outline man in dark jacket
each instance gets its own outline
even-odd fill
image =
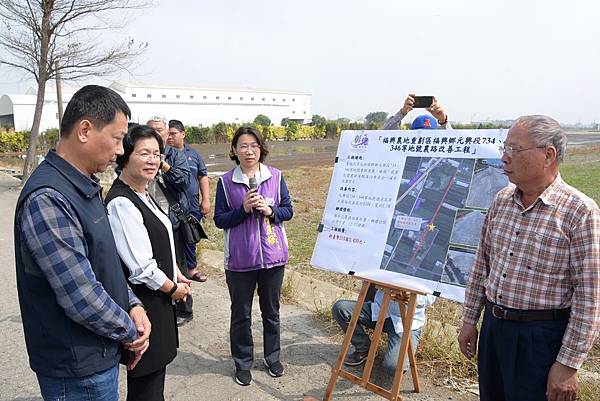
[[[42,396],[46,400],[78,400],[90,397],[97,400],[118,400],[118,366],[122,347],[133,352],[128,368],[133,368],[148,346],[150,323],[140,302],[130,290],[124,276],[101,196],[101,188],[94,174],[103,171],[123,153],[122,140],[127,131],[127,120],[130,115],[129,107],[116,92],[104,87],[89,85],[79,90],[67,105],[61,125],[61,138],[56,150],[49,151],[44,162],[35,170],[23,188],[16,207],[14,230],[18,294],[30,366],[37,375]]]
[[[176,148],[185,154],[190,169],[191,175],[190,184],[187,191],[187,195],[189,204],[189,212],[200,221],[210,213],[210,193],[207,169],[204,161],[201,155],[193,148],[185,142],[185,131],[183,123],[178,120],[169,120],[169,128],[168,145]],[[207,280],[207,276],[198,264],[196,253],[197,248],[196,244],[187,244],[185,248],[186,264],[188,271],[189,278],[195,281],[204,282]]]

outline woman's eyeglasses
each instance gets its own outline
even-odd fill
[[[142,152],[143,153],[136,153],[137,157],[138,155],[142,160],[147,161],[152,159],[156,159],[161,160],[163,155],[159,154],[155,154]]]
[[[254,143],[250,144],[241,144],[236,147],[239,151],[246,151],[250,149],[250,150],[254,152],[259,149],[260,149],[260,145],[257,143]]]

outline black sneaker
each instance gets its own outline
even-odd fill
[[[242,386],[247,386],[251,384],[252,382],[252,376],[250,370],[237,370],[236,368],[236,372],[235,379],[236,383]]]
[[[265,365],[268,369],[269,374],[273,377],[279,377],[283,376],[284,372],[284,367],[280,361],[272,362],[274,363],[269,364],[265,358],[264,363]]]
[[[364,363],[366,360],[368,356],[368,351],[361,352],[357,351],[356,351],[351,354],[347,356],[344,362],[345,365],[350,366],[358,366]]]

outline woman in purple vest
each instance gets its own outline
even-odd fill
[[[263,326],[264,344],[264,362],[271,377],[283,376],[284,368],[280,360],[280,336],[279,301],[285,266],[288,260],[288,245],[283,223],[293,217],[291,199],[281,171],[262,163],[269,152],[260,133],[253,127],[239,127],[232,140],[230,157],[238,166],[221,176],[217,186],[214,219],[216,226],[224,230],[224,249],[226,276],[231,302],[230,343],[232,356],[236,367],[235,381],[242,386],[251,384],[252,378],[250,370],[253,364],[253,342],[251,330],[251,316],[253,296],[257,285]]]

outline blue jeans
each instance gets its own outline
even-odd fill
[[[364,302],[363,306],[361,310],[357,325],[352,337],[351,342],[357,352],[365,352],[369,350],[371,342],[369,337],[364,330],[363,326],[374,329],[377,322],[372,320],[372,302]],[[384,323],[383,332],[387,333],[388,338],[387,349],[383,356],[382,365],[389,373],[394,373],[397,365],[402,337],[402,333],[396,333],[392,321],[388,316]],[[339,300],[332,306],[332,313],[333,317],[338,323],[342,329],[346,332],[352,316],[357,301],[345,300]],[[421,336],[422,328],[411,330],[411,345],[415,353]],[[408,355],[405,360],[404,370],[408,370],[409,366]]]
[[[73,378],[57,378],[45,376],[37,374],[38,381],[43,399],[46,401],[117,401],[119,397],[118,388],[118,377],[119,371],[117,363],[113,368],[88,376]]]

